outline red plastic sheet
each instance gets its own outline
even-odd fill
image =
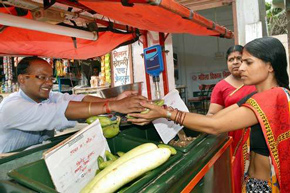
[[[29,55],[33,55],[45,57],[61,58],[76,59],[86,59],[94,57],[103,55],[109,52],[117,47],[123,43],[134,39],[136,35],[132,34],[124,34],[114,33],[109,31],[105,32],[99,32],[99,38],[95,41],[80,39],[76,38],[76,49],[74,43],[71,37],[64,36],[41,32],[31,30],[23,29],[12,27],[6,27],[0,34],[0,55],[20,55],[24,56]],[[7,9],[0,9],[0,12],[7,13]],[[16,11],[11,8],[10,12],[16,15]],[[31,18],[31,14],[27,14],[26,18]]]
[[[187,33],[200,36],[224,36],[227,38],[232,38],[233,35],[232,32],[223,27],[213,23],[212,21],[205,18],[197,14],[192,12],[187,8],[171,0],[162,0],[160,5],[152,5],[148,3],[137,3],[141,1],[134,0],[129,1],[132,2],[136,2],[132,7],[124,6],[119,2],[108,0],[101,1],[95,0],[80,0],[79,3],[80,3],[102,15],[103,15],[127,25],[141,29],[146,30],[159,32],[172,33]],[[210,30],[209,28],[214,28],[214,30]],[[192,14],[193,18],[189,19]]]

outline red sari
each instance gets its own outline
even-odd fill
[[[251,109],[255,114],[261,126],[268,148],[270,152],[270,157],[271,163],[274,169],[275,176],[271,176],[273,192],[290,193],[290,116],[289,112],[290,102],[290,96],[289,91],[281,87],[277,87],[254,95],[249,99],[247,101],[243,106]],[[243,143],[240,147],[240,151],[242,151],[243,157],[241,160],[246,168],[246,161],[249,154],[246,153],[247,149],[247,142],[249,137],[247,130],[244,136]],[[242,169],[244,173],[248,169]],[[275,182],[277,177],[278,184]]]

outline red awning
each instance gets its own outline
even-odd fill
[[[0,34],[0,55],[33,55],[37,56],[58,58],[79,59],[85,59],[92,58],[98,56],[104,55],[112,50],[117,47],[124,42],[132,40],[135,37],[131,34],[118,34],[110,32],[99,32],[99,37],[97,41],[93,41],[80,39],[77,39],[77,48],[74,47],[74,43],[70,37],[57,35],[35,31],[15,28],[9,27]]]
[[[137,38],[135,33],[122,34],[124,33],[114,33],[110,31],[100,32],[98,34],[98,39],[95,41],[80,39],[76,38],[76,48],[74,42],[71,37],[64,36],[47,33],[36,31],[11,27],[6,27],[0,34],[0,55],[18,55],[22,56],[33,55],[37,56],[58,58],[79,59],[86,59],[95,57],[103,55],[109,52],[124,43],[133,41]],[[7,9],[1,9],[0,7],[0,12],[5,13]],[[12,14],[16,14],[13,8],[10,8]],[[26,17],[27,18],[31,18],[30,12]]]
[[[197,14],[172,0],[150,0],[122,0],[126,6],[122,5],[121,0],[80,0],[78,2],[74,2],[67,0],[56,0],[57,2],[65,4],[69,6],[73,5],[83,10],[95,12],[99,15],[107,17],[110,21],[114,20],[121,23],[111,23],[102,19],[96,19],[97,23],[110,27],[111,31],[98,31],[98,39],[95,41],[76,38],[76,46],[71,37],[59,35],[12,27],[7,27],[1,30],[1,22],[0,25],[0,55],[35,55],[45,57],[76,59],[86,59],[106,54],[121,45],[138,40],[138,35],[135,28],[152,31],[170,33],[186,33],[203,36],[218,36],[228,38],[232,38],[234,33]],[[9,14],[18,15],[13,6],[8,8],[0,8],[0,12]],[[31,19],[32,17],[29,10],[26,18]],[[127,31],[127,33],[116,32],[119,28],[122,32]]]
[[[141,29],[146,30],[159,32],[174,33],[187,33],[195,35],[204,36],[219,36],[229,38],[233,38],[233,33],[225,28],[216,24],[212,21],[207,19],[185,7],[179,4],[173,0],[160,0],[158,3],[158,0],[128,0],[128,4],[133,6],[126,6],[122,5],[121,0],[79,0],[79,4],[80,3],[102,15],[103,15],[127,25]]]

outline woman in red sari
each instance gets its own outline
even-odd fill
[[[216,84],[211,95],[210,104],[209,109],[207,115],[211,116],[215,114],[221,110],[235,104],[243,98],[249,94],[254,92],[256,90],[255,86],[251,85],[244,85],[243,81],[241,78],[241,73],[239,70],[240,65],[241,67],[243,46],[239,45],[234,45],[227,50],[226,55],[227,66],[229,71],[231,74],[227,77]],[[237,130],[228,132],[228,135],[232,137],[233,141],[231,147],[233,158],[232,157],[233,182],[234,180],[235,193],[241,193],[240,187],[242,183],[240,177],[243,171],[242,172],[241,166],[244,164],[241,162],[243,153],[242,150],[241,139],[243,135],[243,130]]]
[[[149,103],[142,103],[143,106],[151,110],[146,114],[139,114],[135,113],[130,115],[139,118],[127,120],[142,125],[150,120],[163,117],[174,121],[196,131],[212,134],[218,134],[235,130],[246,127],[243,141],[248,143],[242,148],[245,154],[244,162],[245,168],[245,175],[240,177],[244,179],[241,189],[245,192],[251,193],[262,192],[273,192],[290,193],[290,160],[289,151],[290,143],[289,94],[288,88],[289,84],[289,78],[287,72],[287,62],[285,49],[281,42],[277,39],[269,37],[264,37],[252,41],[246,44],[243,51],[242,59],[242,63],[239,69],[241,72],[241,77],[246,85],[255,85],[257,93],[246,97],[236,104],[222,110],[210,117],[193,113],[182,112],[175,109],[165,109]],[[245,155],[249,150],[249,156]]]

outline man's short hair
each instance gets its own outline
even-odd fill
[[[41,60],[46,62],[45,60],[36,56],[32,56],[34,57],[26,57],[24,58],[18,63],[17,68],[17,75],[22,74],[27,74],[28,72],[28,67],[30,66],[31,62],[37,60]]]

